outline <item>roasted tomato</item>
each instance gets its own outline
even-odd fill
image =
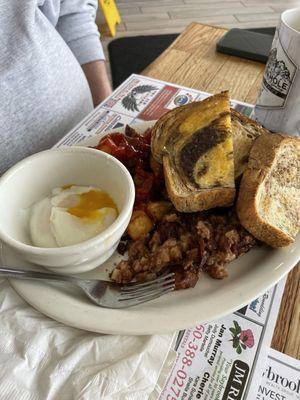
[[[153,173],[145,171],[141,167],[137,167],[135,173],[133,177],[135,185],[136,193],[135,203],[138,205],[138,204],[142,203],[146,203],[150,201],[152,193],[153,193],[154,185],[154,177]]]
[[[150,157],[151,149],[150,145],[151,141],[151,129],[147,130],[144,135],[140,135],[132,128],[126,125],[125,134],[119,133],[115,133],[109,134],[103,138],[95,148],[106,152],[112,155],[118,159],[133,173],[136,166],[141,166],[146,170],[150,169]]]
[[[150,163],[151,149],[151,129],[149,129],[142,135],[138,134],[132,127],[126,126],[125,130],[125,134],[119,133],[111,133],[104,137],[95,148],[96,148],[112,155],[121,161],[129,170],[134,180],[136,192],[135,209],[144,209],[147,203],[155,197],[155,192],[160,193],[163,185],[163,176],[156,176],[152,171]]]
[[[137,151],[133,147],[129,145],[127,140],[125,136],[121,133],[113,133],[115,134],[110,134],[101,139],[99,143],[95,148],[96,148],[112,155],[121,161],[125,163],[130,158],[138,155]]]

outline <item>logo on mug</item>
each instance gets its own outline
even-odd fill
[[[269,94],[273,95],[270,102],[270,98],[268,95],[268,107],[283,107],[287,98],[297,67],[288,56],[281,44],[277,33],[277,40],[274,38],[273,46],[270,52],[263,79],[263,82],[261,90],[257,103],[258,106],[264,106],[264,102],[266,105],[266,96]]]
[[[273,48],[270,53],[266,68],[265,73],[263,80],[264,86],[268,89],[275,95],[283,99],[286,98],[292,82],[291,77],[291,73],[286,65],[285,61],[277,59],[277,49]]]

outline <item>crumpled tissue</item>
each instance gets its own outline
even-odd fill
[[[68,327],[45,316],[30,306],[14,291],[6,280],[0,280],[0,400],[78,400],[120,400],[146,400],[154,388],[162,366],[168,354],[174,334],[144,336],[102,335]]]

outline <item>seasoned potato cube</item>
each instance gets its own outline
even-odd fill
[[[153,223],[149,217],[145,212],[140,210],[136,210],[135,212],[134,210],[130,222],[127,228],[127,231],[130,237],[134,240],[142,239],[143,238],[150,232],[153,227]]]
[[[152,219],[156,222],[161,221],[164,215],[165,215],[173,208],[172,203],[165,201],[159,201],[155,202],[150,202],[147,204],[146,211],[147,213],[150,217]]]

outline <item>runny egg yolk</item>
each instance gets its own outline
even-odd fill
[[[118,212],[117,206],[112,199],[107,193],[101,191],[91,190],[87,192],[78,195],[79,201],[77,205],[72,207],[67,208],[67,212],[77,217],[82,218],[86,218],[92,221],[99,218],[99,209],[106,207],[113,208]]]

